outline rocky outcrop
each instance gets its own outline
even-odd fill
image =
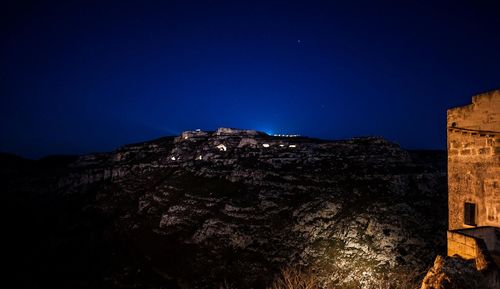
[[[408,152],[381,138],[361,138],[339,141],[328,141],[299,137],[277,137],[250,130],[219,129],[215,132],[190,132],[176,138],[166,138],[123,147],[113,152],[80,157],[65,168],[64,172],[44,187],[44,192],[67,205],[61,206],[61,216],[52,216],[44,222],[60,224],[57,233],[41,233],[43,238],[73,240],[69,232],[76,230],[102,253],[84,262],[105,264],[93,274],[92,280],[102,287],[126,288],[214,288],[225,282],[240,288],[266,288],[283,267],[308,267],[324,285],[344,284],[368,288],[383,275],[390,276],[405,271],[422,271],[443,248],[446,230],[446,184],[445,165],[426,152]],[[55,246],[50,248],[57,264],[73,261],[66,251]],[[75,272],[71,280],[79,280]],[[39,191],[35,185],[30,191]]]
[[[421,289],[479,289],[498,288],[496,287],[491,287],[488,281],[482,273],[477,270],[473,261],[467,261],[456,256],[452,257],[444,257],[438,256],[435,261],[433,266],[426,275],[422,283]]]

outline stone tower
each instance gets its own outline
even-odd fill
[[[449,228],[448,235],[448,255],[458,255],[466,259],[474,259],[479,270],[484,269],[488,266],[500,266],[500,90],[474,96],[470,105],[449,109],[447,113],[448,181]]]
[[[449,209],[449,230],[485,226],[491,226],[500,227],[500,89],[492,92],[474,96],[470,105],[449,109],[447,115],[448,163]]]

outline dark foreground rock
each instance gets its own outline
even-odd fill
[[[165,138],[123,147],[113,152],[83,156],[77,159],[57,158],[45,162],[8,160],[2,164],[0,177],[5,206],[9,217],[7,234],[10,275],[21,288],[217,288],[224,283],[239,288],[266,288],[283,267],[302,267],[312,271],[323,284],[353,286],[348,288],[371,288],[386,277],[426,271],[437,254],[443,252],[446,229],[446,181],[444,152],[408,152],[381,138],[360,138],[342,141],[326,141],[304,138],[272,137],[258,132],[223,129],[216,132],[188,132],[177,138]]]
[[[471,261],[464,260],[457,256],[451,257],[444,257],[438,256],[435,261],[433,266],[426,275],[422,283],[421,289],[486,289],[490,288],[493,289],[498,287],[492,287],[492,286],[481,272],[477,270],[473,260]]]

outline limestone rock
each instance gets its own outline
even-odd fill
[[[484,276],[478,271],[476,269],[473,261],[467,261],[457,257],[447,257],[437,256],[433,266],[426,275],[422,283],[421,289],[486,289],[490,288]]]
[[[446,227],[446,166],[425,152],[408,152],[381,138],[360,138],[337,141],[329,141],[298,137],[280,137],[247,130],[220,129],[215,132],[188,132],[177,138],[165,138],[122,147],[113,152],[82,156],[65,167],[50,171],[28,173],[24,171],[0,176],[9,181],[4,195],[20,199],[10,214],[16,218],[24,214],[37,216],[28,218],[38,228],[58,228],[17,232],[18,238],[43,241],[13,251],[25,252],[26,256],[42,254],[41,259],[49,260],[50,265],[38,267],[18,264],[28,270],[27,275],[38,276],[38,268],[51,268],[43,276],[48,284],[63,277],[67,288],[82,288],[82,273],[93,278],[88,288],[163,288],[172,282],[183,288],[215,288],[226,281],[240,288],[266,288],[283,267],[304,266],[313,270],[324,285],[359,282],[360,288],[367,288],[383,274],[396,274],[403,268],[422,271],[444,247]],[[52,201],[50,206],[44,205],[39,196]],[[24,222],[19,227],[28,227]]]

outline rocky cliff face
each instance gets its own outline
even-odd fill
[[[360,286],[365,289],[385,277],[410,272],[422,272],[430,266],[435,255],[443,251],[446,228],[446,181],[444,152],[408,152],[381,138],[359,138],[342,141],[327,141],[305,138],[274,137],[254,131],[220,129],[215,132],[189,131],[176,138],[166,138],[122,147],[114,152],[83,156],[74,161],[67,160],[50,166],[27,164],[3,169],[1,176],[4,182],[9,212],[13,219],[11,231],[14,265],[25,269],[12,275],[21,286],[91,288],[217,288],[221,283],[232,284],[238,288],[266,288],[282,267],[308,267],[326,285]]]

